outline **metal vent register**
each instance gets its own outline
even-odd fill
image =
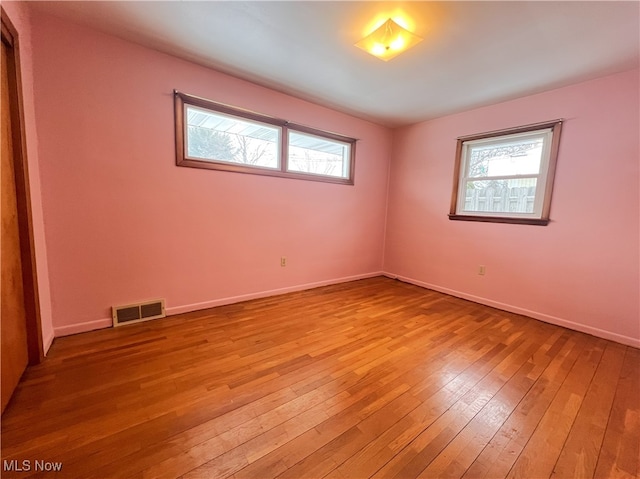
[[[113,326],[118,326],[165,317],[165,309],[164,300],[155,300],[151,301],[123,306],[116,306],[112,307]]]

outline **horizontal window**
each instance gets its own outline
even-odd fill
[[[187,127],[186,146],[187,157],[201,160],[250,165],[260,167],[279,169],[279,151],[281,130],[277,127],[218,113],[187,105],[185,114]]]
[[[341,178],[349,178],[351,144],[332,140],[313,135],[293,131],[289,131],[288,152],[288,171],[297,172]]]
[[[355,154],[355,139],[300,125],[181,93],[175,91],[175,112],[177,165],[182,166],[210,169],[348,184],[353,184],[353,170]]]
[[[455,166],[454,188],[449,218],[459,220],[486,221],[547,225],[549,219],[550,201],[558,147],[561,121],[545,123],[459,138]]]

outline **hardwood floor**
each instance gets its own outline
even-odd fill
[[[43,364],[28,369],[2,420],[3,477],[53,477],[35,468],[63,466],[54,477],[85,478],[429,478],[638,478],[640,455],[640,350],[384,278],[375,278],[196,312],[145,323],[57,339]]]

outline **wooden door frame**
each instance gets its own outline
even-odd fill
[[[27,340],[29,364],[33,365],[42,362],[44,355],[41,324],[41,317],[38,286],[35,256],[35,246],[32,221],[32,215],[26,146],[24,111],[22,99],[23,95],[20,71],[19,40],[17,30],[11,22],[4,8],[0,5],[1,31],[1,40],[8,47],[7,64],[10,101],[9,105],[12,125],[12,136],[14,153],[13,158],[14,165],[20,246],[26,319]]]

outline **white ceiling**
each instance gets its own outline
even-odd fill
[[[636,1],[570,2],[545,1],[481,2],[259,1],[203,1],[195,2],[118,1],[52,2],[36,2],[35,8],[87,25],[143,45],[190,60],[271,88],[388,126],[404,125],[638,67],[640,52],[640,3]],[[386,63],[353,46],[373,28],[374,22],[398,15],[408,17],[413,31],[425,39],[415,47]]]

